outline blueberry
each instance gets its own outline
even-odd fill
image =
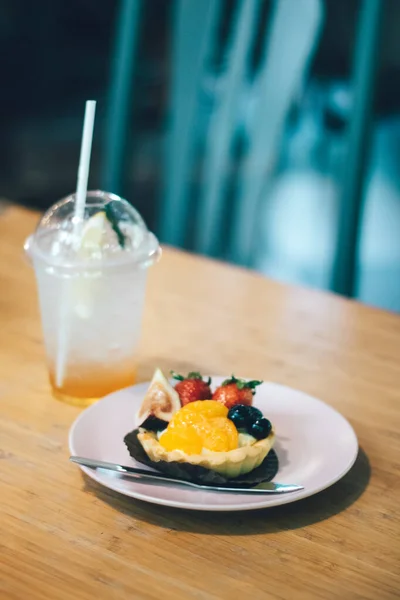
[[[230,409],[228,413],[228,418],[233,422],[237,429],[242,428],[246,428],[248,421],[248,411],[249,407],[245,405],[236,405]]]
[[[246,408],[248,408],[247,417],[247,421],[248,425],[252,425],[255,422],[263,418],[263,416],[262,412],[258,409],[252,406],[250,406]]]
[[[265,418],[261,418],[253,423],[249,430],[249,433],[258,440],[267,438],[270,433],[272,429],[272,425],[270,421]]]
[[[241,429],[245,428],[245,429],[249,430],[254,422],[260,420],[263,416],[260,410],[254,407],[246,405],[236,405],[230,409],[228,414],[228,418],[235,424],[236,428]]]

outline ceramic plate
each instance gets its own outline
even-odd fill
[[[330,486],[346,474],[354,463],[358,452],[357,438],[351,426],[343,416],[321,401],[299,391],[273,383],[263,383],[257,390],[254,403],[273,423],[277,434],[274,447],[279,459],[279,471],[275,480],[281,483],[301,484],[305,488],[297,492],[281,495],[259,495],[231,494],[196,490],[167,484],[137,482],[106,471],[81,467],[84,472],[99,483],[113,490],[131,497],[156,504],[194,510],[219,511],[252,510],[289,503],[312,495]],[[99,460],[135,466],[142,466],[130,457],[123,440],[125,434],[135,428],[135,415],[150,383],[146,382],[111,394],[82,412],[71,427],[69,438],[70,454]],[[213,387],[223,381],[227,377],[213,377]]]

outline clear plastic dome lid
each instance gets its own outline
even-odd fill
[[[88,191],[83,221],[75,217],[75,194],[70,195],[53,205],[44,215],[40,221],[35,232],[26,242],[25,249],[32,258],[39,258],[55,266],[95,268],[113,266],[131,263],[138,265],[149,266],[159,258],[160,252],[158,240],[147,228],[140,214],[125,200],[113,194],[101,191]]]

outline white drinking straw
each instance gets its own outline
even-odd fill
[[[79,248],[84,218],[91,152],[94,124],[96,105],[96,101],[91,100],[86,101],[84,121],[77,181],[77,185],[74,216],[74,245],[76,249]],[[56,362],[56,384],[57,388],[62,387],[65,374],[66,361],[68,342],[69,321],[68,314],[70,296],[68,287],[63,297],[60,308],[60,317],[58,343],[58,348]],[[67,286],[71,283],[68,279],[66,281]]]
[[[86,102],[81,148],[78,171],[74,221],[75,225],[75,241],[79,244],[80,240],[78,235],[81,231],[84,218],[85,207],[86,203],[87,189],[92,143],[94,124],[96,105],[96,101],[90,100]]]

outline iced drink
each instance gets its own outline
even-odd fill
[[[147,268],[159,258],[160,252],[158,241],[146,226],[139,214],[128,202],[112,194],[97,191],[87,193],[84,222],[76,223],[74,215],[75,196],[71,195],[50,208],[41,220],[35,233],[27,240],[25,247],[33,263],[37,281],[44,337],[51,384],[56,397],[84,407],[108,393],[133,384],[135,380],[136,353],[140,334],[146,282]]]

